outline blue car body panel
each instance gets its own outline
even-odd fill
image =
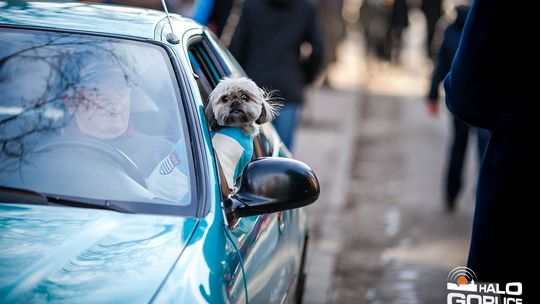
[[[59,301],[76,298],[78,302],[105,302],[120,298],[128,302],[146,302],[150,301],[187,244],[197,223],[197,219],[144,215],[134,215],[100,210],[30,205],[12,205],[0,204],[0,291],[2,302],[38,302]]]

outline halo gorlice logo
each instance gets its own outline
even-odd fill
[[[478,285],[476,284],[477,280],[476,274],[470,269],[466,267],[457,267],[452,270],[449,274],[447,280],[447,289],[449,290],[468,291],[477,292]]]
[[[518,282],[512,282],[502,286],[498,283],[478,283],[476,274],[470,268],[464,267],[458,267],[450,271],[447,280],[447,289],[449,292],[447,296],[447,304],[523,304],[521,297],[522,293],[522,283]]]

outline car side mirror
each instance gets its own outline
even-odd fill
[[[302,162],[287,158],[271,157],[257,159],[249,163],[244,171],[238,191],[233,195],[227,198],[226,202],[227,212],[228,216],[234,218],[271,213],[298,208],[308,205],[316,201],[319,196],[320,188],[318,180],[312,169]]]

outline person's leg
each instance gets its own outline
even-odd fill
[[[382,57],[379,59],[390,61],[391,59],[392,52],[393,48],[393,44],[394,40],[393,39],[394,29],[393,27],[389,25],[386,31],[386,32],[382,48]]]
[[[287,148],[292,151],[294,139],[294,133],[295,133],[299,118],[299,112],[300,106],[296,104],[286,104],[279,108],[279,115],[273,120],[273,124],[277,131],[281,139]]]
[[[433,48],[433,42],[435,34],[437,21],[439,19],[434,17],[436,16],[428,16],[426,21],[427,25],[426,50],[427,56],[432,60],[436,57],[436,53]]]
[[[490,134],[488,130],[479,128],[476,128],[477,134],[478,151],[479,155],[479,161],[481,164],[490,136]]]
[[[448,165],[446,185],[446,201],[449,211],[453,210],[455,206],[455,201],[462,184],[462,172],[468,138],[469,126],[457,119],[453,117],[453,140],[450,152],[450,157]]]
[[[400,64],[400,57],[402,45],[402,35],[404,27],[396,27],[394,30],[392,40],[392,45],[391,62],[395,64]]]

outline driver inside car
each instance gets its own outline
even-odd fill
[[[126,156],[136,165],[145,181],[148,190],[156,197],[177,202],[184,200],[186,195],[189,191],[187,165],[184,144],[181,138],[177,144],[156,136],[150,136],[137,131],[131,119],[133,86],[125,71],[117,64],[110,62],[105,63],[101,62],[97,63],[92,62],[81,68],[79,72],[79,78],[75,85],[63,95],[64,105],[71,118],[71,122],[64,131],[64,136],[80,136],[91,137],[102,141]]]

